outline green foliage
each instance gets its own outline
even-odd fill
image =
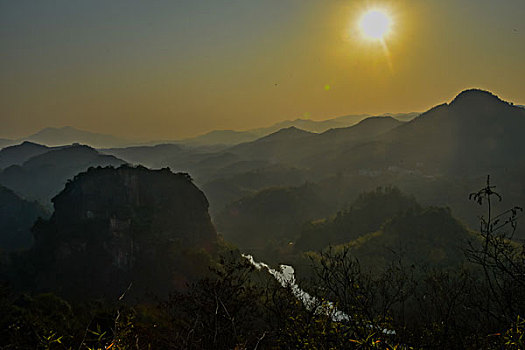
[[[0,349],[84,349],[108,349],[111,344],[112,348],[125,350],[135,348],[138,334],[135,329],[137,323],[135,311],[131,308],[113,303],[113,305],[94,301],[72,304],[52,294],[43,294],[32,296],[25,294],[14,294],[5,284],[0,290]]]
[[[300,251],[321,249],[330,245],[335,245],[349,242],[365,234],[378,230],[382,224],[396,215],[408,210],[420,208],[419,204],[412,198],[402,194],[400,190],[394,187],[378,188],[375,191],[362,193],[355,201],[348,210],[338,212],[334,218],[307,225],[302,231],[295,245],[296,249]]]
[[[165,275],[179,280],[168,299],[156,300],[150,298],[134,299],[132,286],[120,297],[106,301],[63,299],[52,294],[21,294],[3,286],[0,290],[0,348],[33,349],[346,349],[522,349],[525,337],[524,306],[521,285],[523,281],[523,246],[511,239],[518,217],[511,209],[501,231],[490,214],[484,218],[480,237],[470,235],[446,208],[423,208],[393,188],[362,195],[353,208],[339,218],[340,222],[359,223],[361,229],[374,222],[374,214],[366,215],[367,210],[383,210],[376,218],[383,221],[380,227],[346,244],[326,248],[317,253],[308,252],[312,280],[301,279],[298,285],[316,298],[305,304],[297,296],[297,285],[282,285],[264,269],[258,269],[225,243],[221,242],[212,250],[222,253],[220,259],[204,247],[187,247],[179,241],[156,241],[147,246],[157,254],[141,256],[139,265],[148,267],[134,275],[142,285],[168,284]],[[472,264],[462,264],[460,245],[468,236],[474,241],[466,252]],[[47,223],[41,220],[39,229],[56,238]],[[385,255],[385,247],[402,248],[399,254]],[[104,266],[90,261],[95,272],[104,272]],[[177,271],[196,276],[192,279],[172,273]],[[82,268],[80,255],[71,268]],[[51,249],[56,242],[52,238],[47,249]],[[432,254],[436,249],[444,254]],[[141,229],[149,228],[147,221]],[[142,217],[151,218],[150,212]],[[202,271],[209,266],[208,274]],[[391,208],[406,208],[398,211]]]
[[[266,248],[270,245],[274,247],[286,247],[290,241],[295,238],[304,222],[320,217],[328,213],[319,195],[317,186],[306,184],[300,187],[272,188],[261,191],[252,196],[248,196],[227,206],[215,219],[218,231],[223,234],[226,239],[231,241],[249,252]]]
[[[298,251],[309,245],[318,249],[327,249],[329,242],[340,242],[333,246],[336,251],[348,248],[353,256],[359,260],[362,267],[368,270],[381,271],[389,266],[391,262],[402,258],[406,265],[437,267],[454,267],[461,266],[465,260],[462,246],[474,236],[457,220],[452,215],[450,209],[435,207],[422,208],[413,198],[405,196],[396,188],[379,188],[375,191],[361,194],[349,211],[340,212],[336,217],[312,224],[304,230],[295,247]],[[307,255],[315,256],[315,252]]]
[[[245,347],[249,344],[255,344],[264,331],[265,326],[260,320],[262,311],[261,306],[257,301],[261,296],[261,291],[256,285],[252,274],[256,268],[247,261],[234,253],[221,260],[221,265],[214,270],[214,275],[208,278],[203,279],[192,285],[184,292],[173,293],[164,308],[173,332],[173,341],[180,343],[182,348],[216,348],[220,349],[231,348],[238,346]]]
[[[525,321],[522,317],[518,316],[515,323],[507,330],[503,336],[504,345],[508,349],[521,349],[525,348]]]

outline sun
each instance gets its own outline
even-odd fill
[[[376,40],[383,40],[384,38],[390,31],[392,22],[389,16],[384,12],[377,10],[370,10],[365,13],[361,18],[360,23],[359,23],[361,31],[366,38]]]

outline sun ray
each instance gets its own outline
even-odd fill
[[[382,38],[380,41],[385,55],[385,57],[391,73],[392,74],[394,73],[393,66],[389,49],[388,48],[386,41]]]

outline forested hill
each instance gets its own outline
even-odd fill
[[[8,251],[26,249],[32,245],[33,240],[30,230],[37,218],[42,217],[44,218],[48,216],[48,212],[39,204],[35,202],[28,201],[20,197],[10,189],[0,185],[0,250]]]

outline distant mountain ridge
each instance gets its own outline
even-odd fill
[[[235,144],[252,141],[252,140],[256,139],[259,135],[250,131],[221,130],[214,130],[207,133],[191,138],[183,139],[178,142],[193,146],[213,145],[214,144],[230,145]]]
[[[419,113],[413,112],[411,113],[385,114],[374,116],[366,114],[342,116],[320,121],[299,118],[294,120],[287,120],[276,123],[268,127],[257,128],[244,131],[224,130],[217,130],[192,138],[179,140],[181,142],[190,145],[205,145],[216,144],[233,145],[253,141],[257,139],[276,132],[282,129],[286,129],[292,127],[314,133],[322,133],[330,129],[349,127],[357,124],[363,120],[372,117],[389,117],[394,118],[400,121],[409,121],[416,117]]]
[[[477,89],[462,91],[452,102],[436,106],[407,123],[384,134],[378,139],[363,145],[350,154],[339,154],[337,163],[344,162],[354,167],[385,168],[392,166],[410,169],[421,168],[428,172],[447,172],[462,173],[466,170],[470,173],[483,173],[505,166],[523,164],[523,160],[515,157],[515,151],[525,148],[525,139],[521,136],[525,126],[525,110],[502,100],[492,93]]]
[[[40,131],[25,138],[26,140],[50,146],[55,146],[66,145],[76,143],[87,144],[95,148],[117,146],[122,146],[131,144],[133,141],[116,137],[115,136],[91,132],[74,128],[69,126],[68,126],[58,128],[50,127],[40,130]]]
[[[335,178],[341,186],[361,182],[367,186],[405,182],[409,188],[418,181],[426,182],[455,176],[468,177],[514,171],[505,181],[521,187],[517,174],[520,168],[525,169],[525,161],[516,154],[525,147],[522,131],[525,127],[524,109],[502,100],[492,93],[477,89],[462,91],[453,100],[430,109],[408,122],[402,122],[392,116],[369,117],[349,127],[329,129],[320,133],[303,130],[295,126],[286,127],[251,141],[229,146],[194,146],[183,144],[170,144],[104,149],[100,152],[114,156],[113,160],[143,165],[154,168],[169,167],[174,170],[191,173],[196,182],[210,193],[213,213],[232,201],[270,186],[299,186],[306,181],[318,183],[322,181],[333,182]],[[9,179],[24,178],[27,186],[36,190],[36,183],[42,180],[18,173],[28,159],[21,155],[16,167],[4,170],[0,175],[0,180],[9,173]],[[51,174],[45,164],[41,162],[43,173]],[[48,200],[50,193],[36,197]],[[91,166],[99,162],[87,162],[83,166]],[[430,198],[438,198],[438,194],[428,194]],[[51,162],[50,167],[60,164]],[[65,157],[63,162],[72,162]],[[61,181],[68,179],[60,175]],[[101,160],[100,155],[93,159]]]
[[[47,152],[53,148],[47,147],[49,146],[42,145],[27,141],[25,141],[18,145],[9,146],[4,148],[0,150],[0,169],[2,169],[12,165],[22,165],[24,162],[33,157]]]
[[[287,167],[296,169],[300,180],[292,182],[295,187],[307,181],[322,184],[332,191],[331,182],[339,187],[340,196],[335,190],[332,194],[333,200],[345,204],[344,192],[354,196],[354,186],[368,189],[383,185],[396,185],[410,193],[421,193],[425,187],[425,204],[447,205],[451,203],[464,221],[476,214],[460,195],[474,189],[478,178],[484,178],[488,173],[504,182],[500,187],[506,189],[517,203],[524,203],[522,178],[525,171],[525,159],[519,155],[521,150],[525,148],[525,139],[522,134],[525,129],[525,110],[501,99],[492,93],[477,89],[471,89],[462,92],[449,102],[433,107],[412,120],[404,123],[392,118],[368,118],[354,126],[330,130],[320,134],[301,132],[291,129],[292,133],[304,135],[300,138],[286,137],[287,129],[251,142],[236,145],[223,151],[237,156],[238,161],[255,161],[279,167],[284,175]],[[229,201],[241,199],[265,189],[255,180],[265,175],[262,165],[255,169],[220,179],[213,179],[203,187],[211,194],[209,199],[219,212]],[[271,186],[278,186],[283,184],[272,182]]]
[[[50,148],[45,152],[34,156],[26,160],[20,165],[12,165],[0,171],[0,184],[6,186],[25,198],[39,201],[44,205],[48,204],[50,199],[63,188],[69,178],[70,179],[80,172],[86,170],[90,167],[105,166],[111,165],[118,166],[127,163],[114,156],[102,154],[88,146],[75,144],[70,146],[54,148]],[[17,146],[23,148],[24,144]]]
[[[349,148],[356,144],[365,140],[369,140],[385,132],[397,127],[404,123],[391,117],[369,117],[350,127],[330,129],[322,133],[313,133],[293,127],[286,128],[251,142],[241,144],[234,146],[226,151],[252,159],[262,159],[271,161],[286,162],[290,162],[296,165],[316,165],[311,157],[318,156],[325,158],[330,158],[332,153],[341,148]]]
[[[67,145],[75,143],[86,144],[96,148],[117,148],[137,146],[148,146],[162,144],[184,144],[193,147],[198,147],[214,145],[223,145],[228,146],[251,141],[270,134],[284,128],[293,126],[307,131],[319,133],[330,129],[351,126],[370,116],[363,114],[337,117],[325,120],[317,121],[306,119],[285,120],[266,127],[250,129],[245,131],[227,130],[213,130],[195,137],[180,139],[153,140],[149,141],[122,138],[111,135],[78,129],[70,126],[58,127],[48,127],[28,136],[17,139],[0,139],[0,148],[18,144],[26,141],[43,145],[50,147]],[[397,119],[405,121],[413,118],[420,113],[400,113],[391,115]]]

